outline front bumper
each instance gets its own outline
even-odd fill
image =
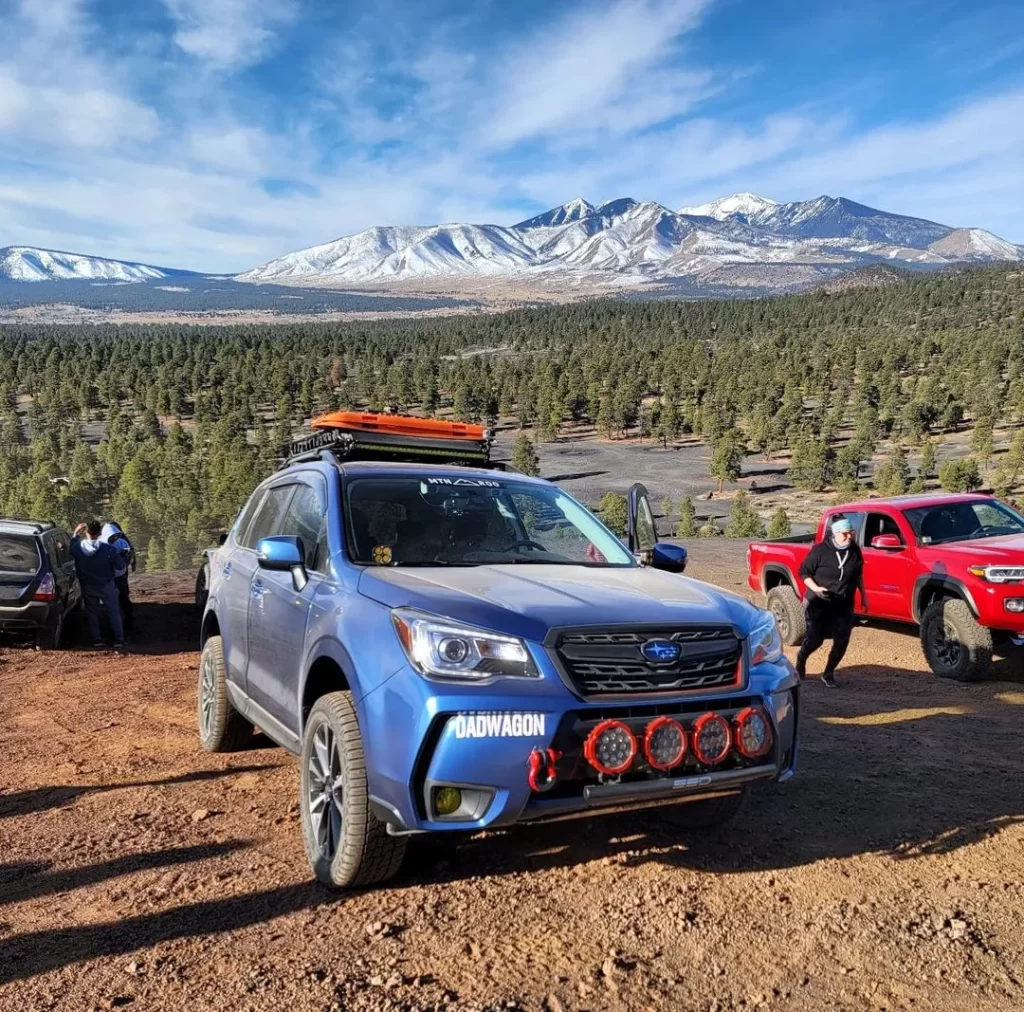
[[[586,702],[571,692],[553,670],[536,679],[510,679],[480,687],[428,681],[406,667],[360,701],[373,811],[396,833],[472,831],[612,809],[644,807],[732,793],[753,782],[787,780],[797,769],[799,684],[787,659],[775,664],[763,664],[751,670],[745,683],[733,691]],[[761,706],[773,725],[773,748],[764,758],[745,760],[734,751],[720,767],[703,767],[690,755],[668,774],[653,770],[640,758],[621,777],[601,778],[583,757],[582,745],[588,731],[603,719],[621,719],[638,734],[655,716],[672,715],[687,728],[698,715],[713,710],[729,719],[748,706]],[[557,758],[555,783],[546,790],[535,790],[529,783],[531,753],[551,749]],[[455,787],[468,799],[452,817],[439,816],[434,804],[437,789]]]

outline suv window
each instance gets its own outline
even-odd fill
[[[0,534],[0,572],[23,574],[34,574],[39,570],[40,560],[36,539],[30,536],[7,534]]]
[[[867,516],[862,543],[865,547],[870,547],[872,540],[879,535],[896,535],[904,544],[904,538],[896,521],[887,515],[879,513],[871,513]]]
[[[306,484],[300,484],[295,487],[295,491],[282,520],[277,534],[297,536],[302,540],[306,568],[314,571],[323,569],[325,559],[318,558],[318,549],[326,511],[326,489]]]
[[[254,543],[250,542],[247,536],[247,530],[265,496],[265,490],[259,488],[251,497],[236,520],[236,539],[238,544],[244,547],[254,547]]]
[[[279,534],[281,524],[291,498],[296,488],[294,484],[271,488],[267,493],[245,537],[245,546],[254,550],[262,538]]]

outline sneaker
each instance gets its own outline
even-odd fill
[[[127,653],[127,647],[126,643],[122,641],[123,642],[115,642],[113,648],[116,653],[123,654]]]
[[[106,648],[106,644],[101,641],[95,641],[92,645],[92,649],[97,650],[102,650]]]
[[[829,672],[824,672],[821,677],[821,682],[825,687],[832,688],[836,688],[838,687],[833,673]]]

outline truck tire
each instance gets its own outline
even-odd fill
[[[390,879],[398,872],[406,851],[406,838],[389,836],[384,823],[376,818],[370,807],[363,747],[351,693],[345,690],[322,695],[312,707],[304,730],[300,763],[300,806],[302,830],[308,861],[317,879],[323,884],[336,889],[371,886]]]
[[[65,610],[63,605],[57,603],[47,624],[39,629],[36,634],[36,645],[42,650],[60,650],[64,635]]]
[[[931,671],[936,675],[964,682],[976,681],[984,677],[990,669],[993,650],[993,643],[991,630],[979,624],[964,601],[956,598],[945,598],[936,601],[927,607],[921,619],[920,634],[923,652]]]
[[[209,752],[229,752],[243,750],[249,746],[254,732],[253,725],[242,716],[232,705],[227,691],[226,666],[224,659],[222,637],[210,635],[205,644],[200,658],[197,699],[197,708],[200,743],[203,750]]]
[[[745,805],[749,789],[744,786],[739,793],[681,804],[673,808],[671,822],[683,830],[700,830],[711,829],[726,825],[734,819]]]
[[[767,599],[768,609],[775,617],[783,643],[788,646],[801,645],[806,632],[806,616],[800,600],[792,587],[787,584],[774,587],[768,592]]]

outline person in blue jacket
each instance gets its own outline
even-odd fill
[[[89,633],[93,646],[98,648],[103,646],[100,625],[100,615],[106,615],[113,633],[115,650],[123,650],[125,645],[115,577],[122,560],[115,547],[102,539],[102,526],[96,519],[76,526],[71,543],[71,552],[74,559],[85,602],[86,618]]]
[[[118,523],[109,520],[102,528],[101,539],[114,547],[118,555],[118,565],[115,574],[115,584],[117,588],[123,624],[126,631],[131,632],[134,625],[133,606],[130,596],[128,574],[129,566],[134,573],[136,565],[135,554],[132,545]]]

